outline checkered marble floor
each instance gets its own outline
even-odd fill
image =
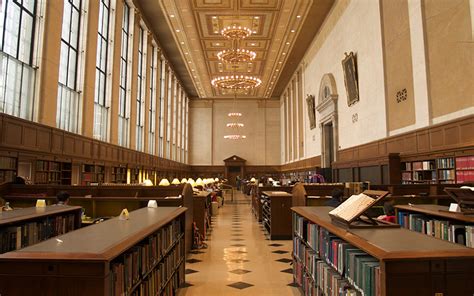
[[[292,286],[291,260],[292,240],[282,241],[272,241],[267,239],[262,228],[251,213],[250,198],[239,192],[235,192],[234,203],[227,203],[219,209],[219,214],[212,218],[212,232],[209,240],[205,241],[208,248],[193,251],[189,254],[186,264],[186,285],[178,291],[178,296],[189,295],[274,295],[300,295],[299,290]]]

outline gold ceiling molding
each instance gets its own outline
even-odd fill
[[[234,26],[248,27],[252,34],[240,42],[240,47],[256,53],[255,59],[244,67],[239,67],[234,75],[244,75],[258,77],[263,81],[260,88],[249,90],[242,94],[243,97],[259,99],[275,97],[274,91],[275,85],[279,83],[286,64],[299,63],[302,56],[295,60],[287,59],[294,48],[300,45],[295,43],[305,20],[311,9],[318,9],[316,3],[334,2],[334,0],[258,0],[189,0],[185,1],[167,0],[152,1],[148,0],[136,0],[143,8],[144,13],[155,29],[160,29],[165,21],[174,42],[165,34],[164,41],[160,40],[167,54],[172,57],[178,76],[189,77],[185,84],[189,89],[190,81],[200,98],[230,98],[233,94],[223,89],[214,89],[210,82],[212,78],[226,73],[233,73],[225,63],[218,59],[218,52],[230,48],[229,41],[220,34],[225,27]],[[163,20],[152,14],[157,8],[156,2],[160,2],[159,8],[164,16]],[[177,59],[181,65],[175,65]],[[315,32],[320,28],[312,28]],[[322,17],[327,16],[325,11]],[[159,39],[161,34],[156,34]]]

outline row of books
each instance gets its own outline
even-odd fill
[[[455,178],[455,173],[454,169],[450,169],[448,170],[442,170],[438,171],[438,179],[441,180],[454,180]]]
[[[380,285],[380,273],[379,260],[359,249],[353,246],[321,227],[309,222],[303,218],[294,213],[293,218],[293,222],[295,234],[293,244],[294,256],[300,260],[305,266],[307,273],[311,274],[312,278],[316,280],[318,273],[318,268],[323,271],[322,266],[318,267],[316,261],[321,260],[327,265],[331,267],[334,273],[344,277],[354,287],[358,290],[363,291],[363,295],[377,295]]]
[[[8,182],[12,182],[16,176],[16,171],[8,170],[0,170],[0,183]]]
[[[9,157],[5,156],[0,156],[0,169],[15,170],[16,170],[16,158]]]
[[[474,156],[465,156],[463,157],[457,157],[456,160],[456,169],[459,170],[474,170]]]
[[[455,224],[449,221],[439,220],[431,218],[423,214],[400,211],[398,213],[398,222],[402,227],[441,239],[464,245],[468,247],[474,247],[474,226]]]
[[[474,183],[474,170],[470,171],[466,170],[464,171],[456,171],[456,179],[457,183]]]
[[[416,171],[417,170],[434,170],[435,168],[435,162],[431,160],[427,160],[429,161],[421,161],[413,162],[412,165],[412,170]]]
[[[59,172],[36,172],[35,177],[35,183],[39,184],[44,183],[51,183],[60,182],[61,180],[61,173]]]
[[[27,246],[32,245],[55,236],[60,235],[75,229],[75,215],[68,215],[66,216],[49,216],[42,220],[28,223],[21,225],[8,227],[0,231],[0,253],[3,253],[20,249]]]
[[[59,172],[61,169],[61,163],[59,162],[49,161],[37,160],[36,163],[36,171],[55,171]]]
[[[123,295],[119,292],[131,291],[133,286],[142,281],[152,271],[156,271],[154,267],[158,266],[159,271],[167,275],[172,268],[179,261],[182,254],[184,254],[184,243],[182,242],[181,227],[180,222],[175,220],[138,244],[122,256],[118,262],[113,263],[112,268],[114,283],[115,295]],[[147,281],[151,284],[159,284],[163,281]],[[163,279],[160,275],[159,279]]]
[[[431,180],[436,181],[436,171],[427,171],[429,172],[421,171],[416,171],[414,172],[413,173],[413,180],[421,181],[425,181],[425,180],[429,181]]]
[[[346,279],[340,275],[324,262],[320,260],[316,262],[317,270],[317,278],[315,279],[305,271],[304,265],[298,261],[294,261],[294,280],[302,289],[305,296],[318,296],[322,295],[333,296],[361,296],[362,293],[351,287]]]
[[[437,168],[440,169],[450,169],[455,167],[455,162],[454,158],[441,158],[436,160]]]

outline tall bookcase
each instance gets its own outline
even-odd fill
[[[48,240],[30,247],[0,255],[0,294],[5,295],[176,295],[176,290],[185,282],[185,259],[184,228],[186,207],[161,207],[159,208],[144,208],[131,212],[128,221],[116,218],[71,232],[54,239]]]
[[[90,185],[92,183],[103,183],[105,178],[105,168],[103,165],[87,164],[83,164],[82,167],[82,177],[81,184],[84,186]]]
[[[446,157],[426,160],[405,162],[401,163],[402,184],[415,184],[419,183],[430,184],[441,183],[445,184],[464,183],[474,183],[474,156],[461,156],[459,157]]]
[[[48,184],[67,185],[71,185],[72,171],[72,164],[69,162],[65,162],[42,160],[36,160],[35,167],[35,184]]]
[[[332,207],[293,207],[293,254],[294,282],[301,287],[304,295],[380,295],[385,296],[408,295],[426,296],[441,295],[472,295],[474,291],[473,275],[474,250],[461,245],[441,240],[402,228],[368,228],[350,229],[342,228],[333,224],[328,214]]]
[[[123,184],[127,183],[127,168],[125,167],[112,167],[111,183],[115,183]]]
[[[17,158],[6,156],[0,156],[0,183],[11,182],[15,179],[17,172]]]
[[[81,207],[75,206],[48,206],[44,208],[35,208],[37,207],[19,209],[12,211],[5,211],[0,214],[0,254],[19,249],[32,245],[58,235],[80,228],[81,224]]]
[[[280,239],[291,239],[291,218],[292,194],[282,191],[263,191],[261,195],[262,205],[262,223],[267,234],[271,240]]]

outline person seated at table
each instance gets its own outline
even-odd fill
[[[333,189],[331,196],[333,197],[325,204],[326,206],[337,207],[342,203],[344,195],[344,191],[340,189],[336,188],[337,189]]]
[[[69,193],[65,192],[66,191],[61,191],[56,195],[57,205],[67,205],[69,201],[70,196]]]
[[[388,202],[385,202],[383,206],[385,214],[378,217],[376,218],[379,220],[380,220],[392,223],[397,223],[396,221],[395,210],[392,203],[387,201]]]

